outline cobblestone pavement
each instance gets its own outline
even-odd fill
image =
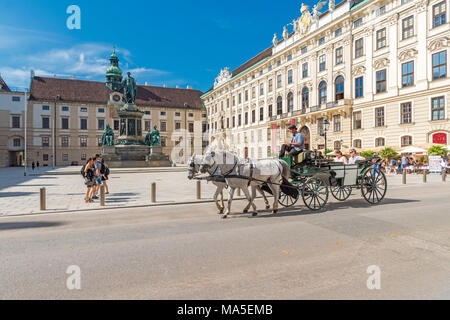
[[[40,212],[39,196],[40,188],[45,186],[47,197],[47,212],[100,208],[99,200],[93,203],[87,204],[84,201],[85,187],[78,167],[41,170],[40,175],[29,175],[25,177],[23,173],[23,168],[6,168],[0,169],[0,216],[31,214]],[[163,169],[129,169],[112,171],[109,182],[110,193],[106,198],[106,208],[150,205],[150,187],[152,182],[157,182],[157,204],[170,204],[196,201],[196,182],[187,180],[187,168],[165,168]],[[388,182],[389,188],[406,188],[410,185],[423,184],[421,175],[407,175],[407,185],[402,185],[401,176],[388,176]],[[215,190],[215,186],[202,180],[202,201],[211,200]],[[443,183],[440,175],[428,175],[428,184],[439,184],[448,186],[449,182]],[[357,189],[354,194],[358,193]]]

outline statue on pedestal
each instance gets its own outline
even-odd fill
[[[149,130],[146,135],[144,139],[144,143],[149,146],[152,147],[157,147],[161,146],[160,139],[160,134],[158,130],[157,131],[157,126],[155,125],[153,130],[151,131]]]
[[[130,72],[128,72],[126,77],[122,82],[123,91],[126,104],[131,104],[131,105],[135,104],[135,102],[137,87],[135,79],[132,77]]]
[[[114,146],[114,133],[109,124],[107,124],[103,134],[102,137],[102,145],[105,146]]]

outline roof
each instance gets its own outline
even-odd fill
[[[1,76],[0,74],[0,92],[9,92],[11,91],[9,87],[8,87],[6,83]]]
[[[54,100],[56,96],[60,95],[60,101],[71,103],[83,103],[106,104],[109,99],[110,90],[106,86],[104,82],[90,81],[75,79],[52,78],[42,77],[34,77],[31,82],[30,89],[30,100],[43,100],[45,101]],[[202,104],[200,97],[203,93],[198,90],[149,86],[138,85],[136,101],[136,105],[141,106],[162,107],[185,108],[202,109]]]

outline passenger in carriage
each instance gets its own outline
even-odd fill
[[[355,149],[351,149],[350,152],[350,158],[348,160],[348,164],[354,164],[358,161],[362,161],[367,160],[363,157],[358,155],[357,154]]]
[[[334,162],[340,162],[344,164],[348,164],[348,161],[346,157],[344,156],[343,155],[341,151],[337,150],[336,152],[335,150],[336,159],[335,157]]]
[[[290,143],[283,144],[280,151],[279,158],[283,158],[284,157],[287,152],[288,156],[292,158],[303,152],[304,148],[304,139],[305,141],[303,134],[297,131],[297,127],[294,125],[290,125],[289,128],[288,128],[292,135],[292,138]]]

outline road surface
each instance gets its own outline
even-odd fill
[[[126,209],[0,218],[0,299],[382,299],[450,299],[450,185],[443,183],[391,188],[383,204],[371,207],[365,203],[357,192],[345,203],[330,202],[325,212],[312,213],[303,206],[283,210],[275,216],[264,210],[257,218],[237,213],[245,206],[243,201],[234,202],[234,214],[227,220],[220,220],[212,203],[146,208]],[[69,276],[66,272],[71,265],[80,266],[81,290],[68,290],[66,283]],[[368,266],[378,266],[380,271],[381,290],[368,290]],[[262,208],[262,202],[257,200],[258,207]]]

